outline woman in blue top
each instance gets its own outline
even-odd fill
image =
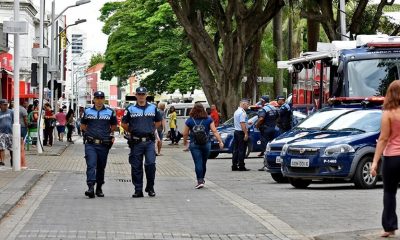
[[[188,137],[190,132],[190,144],[189,149],[192,155],[193,160],[195,165],[195,169],[197,180],[197,185],[194,187],[197,189],[203,188],[205,183],[204,179],[206,171],[206,165],[208,157],[210,152],[211,144],[209,140],[210,129],[219,142],[219,147],[222,149],[224,145],[220,136],[216,128],[212,119],[208,115],[206,111],[201,103],[195,103],[195,104],[189,115],[190,118],[186,120],[183,135],[184,146],[188,141]]]

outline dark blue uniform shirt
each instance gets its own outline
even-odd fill
[[[267,105],[258,111],[258,116],[259,118],[262,117],[264,118],[264,122],[262,126],[261,127],[273,128],[276,126],[276,122],[278,115],[276,108],[270,105]]]
[[[293,115],[290,105],[287,103],[285,103],[280,107],[279,112],[279,117],[277,123],[278,123],[278,127],[285,129],[287,129],[291,128],[292,118],[292,113]]]
[[[110,125],[117,125],[117,120],[115,114],[113,110],[107,107],[103,106],[103,108],[99,111],[94,107],[85,109],[84,114],[81,120],[81,124],[87,125],[86,135],[98,139],[102,139],[104,140],[109,139],[111,131]]]
[[[158,110],[156,106],[147,102],[145,106],[133,105],[128,106],[125,111],[124,115],[122,119],[122,123],[129,124],[129,131],[133,136],[140,137],[146,137],[150,134],[154,134],[155,128],[154,122],[160,122],[162,119],[162,117]]]

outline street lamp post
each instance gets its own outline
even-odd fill
[[[75,5],[71,5],[66,7],[61,13],[56,16],[55,15],[55,0],[53,0],[52,3],[52,19],[50,24],[51,26],[51,40],[52,44],[51,53],[51,67],[52,75],[51,73],[52,78],[50,83],[51,93],[51,101],[50,99],[52,109],[54,110],[54,82],[55,74],[57,71],[57,66],[56,57],[57,59],[56,43],[57,37],[54,36],[56,31],[55,26],[55,22],[67,9],[89,3],[92,1],[90,0],[80,0],[76,1]],[[75,24],[70,25],[76,25],[80,23],[75,22]]]

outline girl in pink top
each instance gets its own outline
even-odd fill
[[[400,118],[400,80],[395,80],[390,84],[385,97],[381,125],[381,131],[376,148],[370,172],[372,176],[376,176],[377,174],[379,162],[383,153],[382,169],[382,173],[384,188],[384,193],[383,198],[384,206],[382,216],[382,225],[384,230],[380,237],[389,237],[396,234],[394,233],[398,228],[398,222],[396,212],[396,196],[397,190],[400,180]]]
[[[57,123],[57,129],[59,141],[63,141],[64,134],[65,132],[66,118],[66,114],[64,113],[62,108],[60,108],[58,113],[55,115]]]

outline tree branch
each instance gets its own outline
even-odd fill
[[[387,5],[393,5],[394,1],[395,0],[392,0],[388,2],[388,0],[381,0],[381,1],[378,5],[377,10],[374,16],[372,23],[371,29],[369,29],[373,32],[377,32],[376,31],[379,25],[380,21],[379,21],[383,13],[383,8]]]
[[[359,0],[359,2],[355,11],[353,15],[351,20],[351,24],[349,28],[351,36],[353,34],[358,34],[360,31],[360,26],[362,25],[361,23],[363,20],[362,16],[363,16],[365,10],[368,3],[368,0]]]

